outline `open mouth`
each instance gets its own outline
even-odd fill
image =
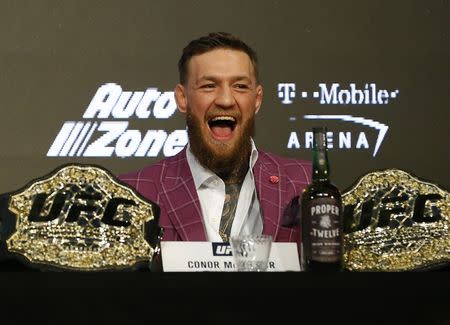
[[[216,116],[212,118],[208,121],[208,123],[209,127],[214,137],[220,139],[225,139],[230,138],[237,124],[237,122],[235,118],[230,116]]]

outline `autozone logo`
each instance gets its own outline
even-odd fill
[[[114,83],[108,83],[99,87],[83,115],[83,121],[65,121],[47,153],[47,157],[110,157],[114,156],[123,157],[155,157],[161,153],[166,157],[176,155],[187,143],[187,133],[185,129],[168,132],[163,129],[150,129],[145,131],[129,128],[129,118],[166,120],[172,117],[177,108],[173,91],[162,92],[155,88],[149,88],[144,91],[123,91],[121,86]]]

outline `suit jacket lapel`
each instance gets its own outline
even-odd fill
[[[195,185],[186,157],[186,148],[176,156],[166,170],[164,177],[164,191],[166,202],[168,202],[168,216],[180,237],[184,241],[206,241],[206,235],[202,219],[202,214],[200,204]],[[259,151],[259,157],[254,167],[255,184],[263,220],[263,233],[270,235],[276,240],[279,229],[278,225],[281,224],[283,213],[282,208],[287,187],[286,178],[279,165],[264,152]]]
[[[254,167],[255,182],[257,194],[259,199],[261,212],[263,219],[263,234],[267,234],[272,236],[274,240],[277,238],[279,227],[283,213],[282,209],[284,198],[284,193],[286,193],[286,177],[276,162],[263,152],[259,151],[259,158]]]
[[[164,177],[164,190],[166,202],[168,202],[168,216],[175,228],[177,232],[183,241],[206,241],[205,229],[203,224],[200,204],[195,185],[186,157],[186,148],[180,152],[167,168]]]

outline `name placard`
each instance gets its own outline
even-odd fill
[[[161,251],[162,263],[164,272],[190,272],[213,271],[224,272],[237,271],[232,254],[231,246],[227,243],[219,242],[193,242],[171,241],[161,241]],[[283,271],[301,271],[296,243],[273,242],[271,248],[269,259],[268,271],[274,271],[278,272]]]

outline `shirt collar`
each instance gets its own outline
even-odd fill
[[[191,151],[190,143],[188,143],[186,153],[188,163],[192,174],[196,189],[199,189],[201,185],[207,181],[212,178],[217,178],[217,175],[210,170],[202,166],[194,155]],[[253,171],[252,170],[258,158],[258,152],[255,144],[252,138],[251,140],[252,149],[249,162],[249,171],[252,175]]]

